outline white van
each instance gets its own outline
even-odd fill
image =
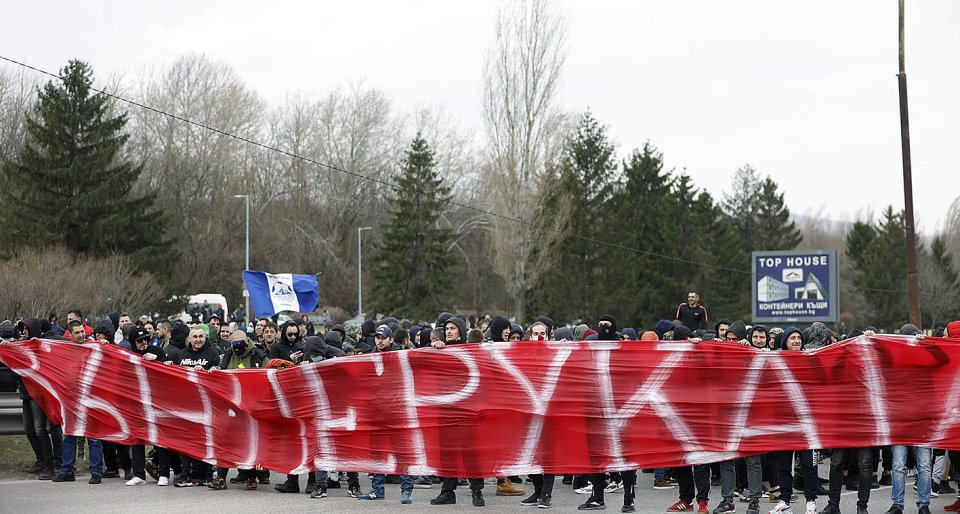
[[[213,311],[217,311],[218,305],[223,311],[224,321],[228,321],[231,312],[228,307],[227,302],[224,296],[220,294],[202,293],[187,296],[188,302],[185,310],[179,314],[179,319],[185,323],[191,322],[191,317],[186,311],[196,303],[202,307],[205,301],[210,305]]]

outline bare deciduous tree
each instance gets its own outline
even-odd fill
[[[503,8],[498,15],[495,44],[487,57],[484,71],[483,112],[487,137],[487,205],[496,213],[526,221],[521,223],[498,217],[492,218],[492,265],[504,281],[505,289],[513,300],[515,314],[520,321],[525,317],[524,297],[527,289],[549,262],[529,262],[533,244],[546,245],[550,242],[536,238],[536,228],[532,223],[541,203],[543,186],[550,162],[559,155],[564,117],[556,105],[556,96],[566,55],[567,20],[546,0],[521,0]],[[549,237],[557,232],[541,231],[540,237]],[[539,252],[547,259],[550,252]]]
[[[62,247],[40,251],[33,250],[24,252],[9,260],[0,261],[0,276],[6,277],[3,291],[0,295],[0,313],[11,319],[34,317],[45,318],[50,311],[62,314],[71,309],[80,308],[94,320],[114,310],[127,310],[131,312],[149,312],[149,308],[161,300],[162,288],[149,274],[135,274],[129,258],[116,256],[105,258],[77,257]]]

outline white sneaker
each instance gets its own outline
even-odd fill
[[[588,485],[578,489],[573,490],[577,494],[585,494],[583,495],[592,494],[593,492],[593,486],[588,484]]]
[[[814,501],[807,501],[806,503],[806,507],[805,514],[817,514],[817,509],[816,502]]]
[[[146,482],[145,480],[140,478],[136,476],[133,477],[133,478],[126,482],[125,486],[136,486],[145,484]]]
[[[158,480],[157,485],[160,486],[167,486],[169,485],[169,481],[168,477],[164,476],[160,476]]]
[[[623,483],[614,481],[608,484],[605,488],[605,492],[614,492],[619,491],[623,489]]]
[[[773,509],[768,512],[768,514],[793,514],[792,510],[791,505],[787,504],[783,501],[779,501]]]

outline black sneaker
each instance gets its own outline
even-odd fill
[[[545,494],[541,496],[541,498],[537,506],[540,509],[547,509],[552,506],[552,502],[551,495]]]
[[[759,504],[759,500],[755,498],[750,499],[746,510],[746,514],[760,514]]]
[[[720,503],[712,512],[715,514],[719,514],[732,513],[736,511],[735,507],[729,500],[724,499]]]
[[[441,491],[439,495],[435,498],[430,500],[430,505],[445,505],[456,504],[456,497],[454,492],[450,491]]]
[[[928,506],[925,505],[925,506],[920,507],[918,511],[918,514],[931,514],[931,513]]]
[[[868,514],[868,511],[866,507],[858,506],[856,512],[856,514]]]
[[[940,486],[939,489],[941,494],[953,494],[957,492],[955,489],[950,486],[948,481],[945,480],[940,482]]]
[[[832,504],[828,503],[827,506],[818,514],[840,514],[840,508]]]
[[[482,491],[478,490],[472,490],[472,502],[473,506],[478,507],[485,507],[485,501],[483,497]]]
[[[40,480],[51,480],[54,478],[54,474],[52,470],[42,469],[37,475],[37,479]]]
[[[361,489],[357,486],[350,486],[348,490],[348,496],[353,497],[355,498],[361,494]]]
[[[275,485],[275,491],[282,493],[300,493],[299,483],[288,480],[284,483]]]
[[[120,475],[118,470],[108,470],[103,473],[102,477],[105,478],[119,478]]]
[[[182,488],[185,487],[193,487],[194,483],[189,477],[181,476],[176,479],[174,483],[174,487]]]
[[[528,497],[520,501],[520,505],[527,506],[536,506],[540,500],[540,496],[534,493]]]
[[[578,506],[578,510],[605,510],[605,505],[602,500],[590,497],[586,502]]]
[[[75,482],[75,475],[71,474],[68,475],[64,474],[58,474],[52,478],[52,482]]]
[[[563,485],[571,485],[573,482],[573,476],[571,475],[564,475],[562,482]]]
[[[895,505],[893,505],[883,514],[903,514],[903,512],[901,508]]]
[[[88,480],[88,484],[92,484],[95,485],[97,484],[101,484],[101,477],[97,475],[92,475],[90,479]]]
[[[240,476],[236,476],[229,479],[229,483],[234,484],[238,484],[247,482],[247,478],[241,478]]]
[[[636,511],[633,501],[628,502],[630,503],[625,503],[622,508],[621,511],[623,513],[632,513]]]
[[[304,490],[305,494],[312,494],[312,493],[316,488],[315,483],[313,482],[308,482]]]
[[[323,498],[327,497],[327,488],[322,486],[317,488],[311,493],[310,498]]]

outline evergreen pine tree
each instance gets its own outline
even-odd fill
[[[439,226],[439,219],[451,196],[449,187],[444,184],[435,167],[433,153],[425,139],[418,135],[412,142],[402,163],[402,172],[397,181],[399,188],[390,200],[388,210],[391,219],[382,230],[383,238],[372,259],[373,297],[370,302],[375,312],[408,317],[415,320],[430,319],[438,312],[449,308],[452,297],[454,274],[457,257],[450,249],[453,236],[449,230]]]
[[[883,330],[891,331],[899,327],[908,316],[908,306],[906,288],[906,253],[904,249],[906,244],[905,219],[902,212],[895,213],[889,205],[883,213],[882,218],[877,225],[857,221],[847,235],[847,244],[846,255],[853,261],[856,272],[854,283],[864,294],[873,313],[872,323]]]
[[[20,248],[44,248],[54,245],[63,245],[73,252],[98,256],[118,254],[131,256],[138,271],[150,271],[162,277],[172,268],[170,260],[176,255],[162,240],[164,219],[152,210],[155,193],[133,195],[133,188],[143,168],[121,158],[121,151],[129,136],[123,132],[127,119],[127,114],[112,115],[107,95],[92,92],[93,75],[91,67],[85,62],[72,60],[61,71],[61,80],[50,81],[38,90],[38,99],[33,114],[27,119],[27,142],[14,158],[4,157],[2,168],[4,180],[1,238],[5,251],[13,253]]]
[[[746,252],[765,250],[782,250],[795,248],[800,242],[802,237],[794,222],[790,220],[790,213],[784,202],[784,195],[778,191],[778,186],[769,176],[762,179],[756,169],[747,164],[735,172],[733,179],[733,189],[722,201],[723,210],[729,217],[734,229],[738,232],[744,243]]]
[[[597,298],[610,282],[609,269],[604,260],[610,248],[583,240],[576,236],[595,237],[606,240],[610,236],[602,232],[613,192],[616,163],[613,146],[608,140],[605,128],[587,111],[566,143],[557,176],[547,189],[544,207],[537,215],[537,227],[552,227],[551,219],[563,219],[562,229],[564,233],[551,248],[537,248],[537,251],[550,251],[559,252],[556,266],[542,274],[537,284],[529,291],[527,303],[532,314],[547,313],[559,319],[571,320],[587,316],[596,316]]]
[[[676,249],[663,245],[673,236],[673,215],[678,209],[672,191],[675,179],[671,171],[664,170],[662,153],[648,141],[641,150],[634,150],[622,164],[623,180],[614,193],[608,227],[603,233],[628,249],[607,249],[609,270],[614,276],[607,293],[601,297],[598,311],[620,310],[622,326],[652,327],[658,319],[672,316],[671,307],[672,298],[664,297],[684,288],[671,273],[671,261],[650,253],[673,255]]]

